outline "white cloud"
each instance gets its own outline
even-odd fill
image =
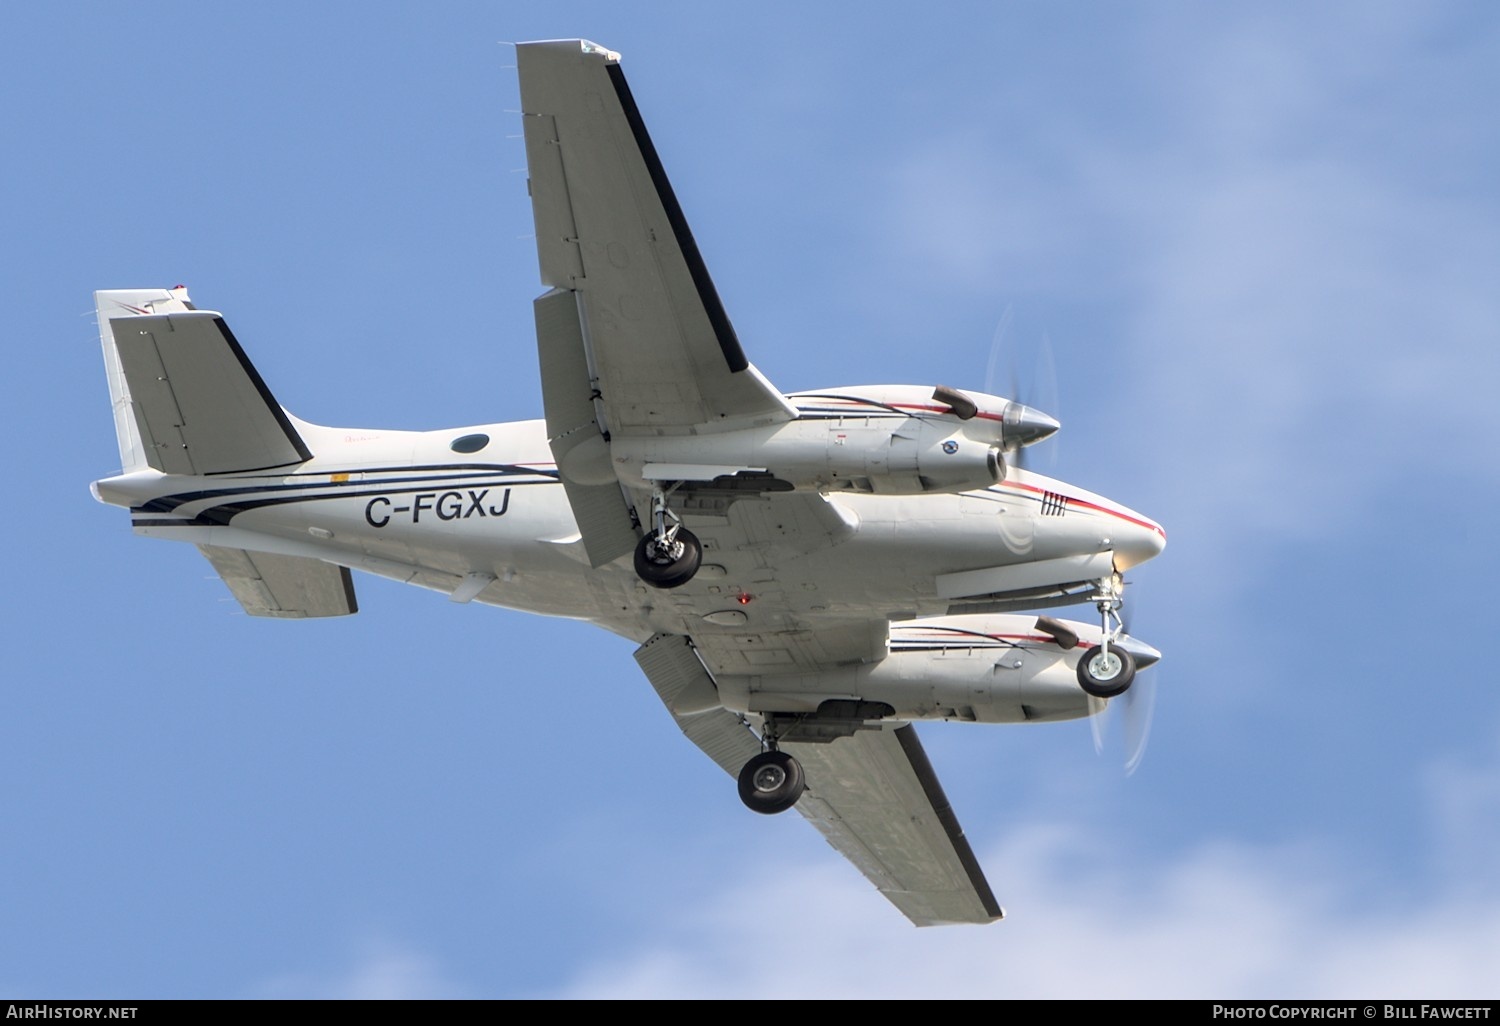
[[[915,930],[842,866],[830,863],[759,872],[742,880],[718,900],[675,921],[671,938],[641,944],[630,954],[600,961],[582,972],[562,996],[581,998],[662,997],[932,998],[1071,997],[1287,998],[1292,997],[1479,997],[1492,992],[1494,966],[1500,963],[1500,895],[1421,902],[1373,883],[1355,852],[1335,859],[1312,848],[1211,843],[1160,861],[1084,831],[1035,825],[1017,830],[1003,847],[983,855],[1014,904],[1008,921],[987,927]]]
[[[253,988],[254,995],[261,998],[284,999],[389,1000],[452,998],[468,996],[465,990],[445,977],[434,959],[382,937],[364,939],[358,946],[358,953],[344,970],[327,975],[312,973],[296,973],[277,976]]]
[[[1445,755],[1429,768],[1424,776],[1434,831],[1438,839],[1438,868],[1458,893],[1482,895],[1500,890],[1495,871],[1500,864],[1500,737],[1486,759],[1475,761]]]
[[[1439,757],[1418,773],[1429,819],[1390,823],[1390,831],[1416,836],[1428,869],[1386,864],[1389,839],[1378,835],[1337,843],[1316,837],[1284,842],[1205,838],[1175,851],[1152,851],[1150,839],[1041,819],[1012,826],[1005,841],[978,853],[1010,914],[1006,921],[985,927],[913,928],[835,855],[793,866],[776,850],[749,852],[738,865],[717,867],[728,885],[710,902],[652,918],[650,934],[616,944],[618,952],[582,967],[560,996],[583,998],[659,997],[930,998],[1162,997],[1216,999],[1359,998],[1466,999],[1492,997],[1500,944],[1500,738],[1482,758]]]

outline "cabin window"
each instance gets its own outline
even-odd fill
[[[450,447],[454,452],[468,454],[480,451],[489,444],[490,438],[486,433],[464,435],[451,442]]]

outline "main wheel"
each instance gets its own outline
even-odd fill
[[[639,577],[649,585],[663,589],[675,588],[690,581],[700,567],[702,556],[701,544],[694,534],[680,527],[672,542],[662,546],[653,532],[649,532],[638,542],[634,557],[634,567]]]
[[[1086,693],[1099,698],[1111,698],[1122,694],[1131,686],[1136,670],[1134,659],[1127,650],[1111,645],[1107,652],[1101,647],[1097,646],[1087,651],[1081,656],[1077,665],[1077,680]]]
[[[801,765],[794,757],[779,751],[768,751],[757,755],[746,763],[738,777],[738,790],[743,803],[753,811],[764,814],[780,813],[794,806],[806,787]]]

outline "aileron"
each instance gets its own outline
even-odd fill
[[[1004,916],[941,787],[912,726],[861,732],[824,744],[787,743],[783,745],[801,761],[807,776],[807,791],[796,808],[822,832],[831,845],[852,861],[898,909],[918,926],[991,922]]]

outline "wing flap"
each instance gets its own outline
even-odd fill
[[[742,718],[718,705],[716,686],[685,636],[657,634],[642,645],[634,654],[639,665],[685,735],[728,773],[737,775],[741,767],[761,750],[759,741]]]
[[[916,926],[993,922],[1005,915],[996,901],[914,730],[910,725],[891,730],[862,731],[826,744],[783,744],[804,766],[809,788],[797,805],[798,810]]]
[[[308,557],[287,556],[208,545],[198,545],[201,551],[248,614],[255,616],[295,619],[350,615],[358,611],[350,570]]]
[[[597,418],[595,395],[582,338],[577,293],[557,288],[534,301],[534,308],[544,406],[549,444],[590,564],[596,569],[634,550],[638,538],[632,513],[614,471],[607,444]]]

